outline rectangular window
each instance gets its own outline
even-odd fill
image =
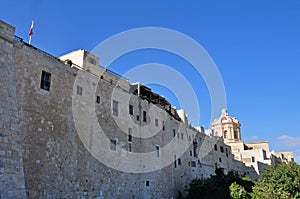
[[[145,184],[147,187],[151,184],[150,183],[148,179]]]
[[[146,111],[143,111],[143,122],[147,122],[147,115]]]
[[[132,115],[133,115],[133,105],[129,105],[129,114]]]
[[[158,119],[155,119],[155,126],[158,127]]]
[[[118,116],[118,102],[114,100],[113,101],[113,106],[112,107],[113,115]]]
[[[176,132],[174,128],[173,130],[173,137],[177,136],[176,135]]]
[[[139,115],[136,116],[138,122],[140,119]]]
[[[109,141],[111,141],[110,145],[110,149],[116,151],[116,143],[117,143],[116,139],[112,139]]]
[[[81,96],[82,96],[82,87],[81,87],[77,85],[77,94]]]
[[[183,139],[184,138],[184,134],[182,132],[181,134],[181,139]]]
[[[132,143],[128,143],[128,152],[132,152]]]
[[[215,143],[214,148],[214,150],[217,151],[217,145]]]
[[[96,96],[96,103],[100,104],[100,96]]]
[[[178,162],[179,167],[181,164],[181,159],[179,157]]]
[[[252,162],[255,162],[255,157],[252,157]]]
[[[196,162],[195,161],[191,161],[191,167],[196,167]]]
[[[165,123],[166,122],[162,121],[162,130],[165,130]]]
[[[223,146],[220,146],[220,150],[223,154],[224,153],[224,149]]]
[[[132,142],[132,129],[130,127],[128,130],[128,142]]]
[[[42,70],[41,82],[41,86],[40,84],[41,89],[48,91],[50,91],[51,77],[51,73],[50,73],[43,71]]]
[[[160,148],[157,144],[156,149],[156,156],[159,157],[160,149]]]

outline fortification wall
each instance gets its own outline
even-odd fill
[[[109,81],[88,71],[73,67],[46,53],[20,41],[14,41],[14,28],[0,21],[1,30],[0,45],[1,86],[0,151],[1,160],[0,167],[0,192],[4,198],[136,198],[176,198],[180,192],[184,193],[187,185],[195,178],[206,178],[212,176],[217,167],[222,167],[226,173],[234,169],[239,169],[243,164],[239,165],[234,162],[230,147],[217,138],[204,135],[192,128],[188,128],[186,123],[175,119],[161,107],[152,104],[138,96],[129,93],[129,88],[123,88],[116,81],[119,77],[108,74],[110,78],[115,77],[114,81]],[[133,161],[122,162],[123,158],[131,156],[136,153],[140,155]],[[104,132],[105,138],[99,140],[100,130]],[[170,165],[165,165],[166,157],[171,159]],[[173,147],[164,150],[171,142]],[[132,114],[127,110],[132,106]],[[95,115],[95,122],[90,115]],[[130,141],[128,133],[132,134]],[[160,169],[154,171],[151,167]],[[118,167],[123,164],[123,169]],[[144,158],[151,154],[150,158]]]
[[[0,108],[0,198],[25,198],[25,188],[23,168],[21,144],[22,142],[22,138],[20,126],[20,116],[18,108],[18,102],[16,94],[16,75],[14,57],[14,35],[15,29],[11,26],[1,21],[0,22],[0,93],[0,101],[1,105]]]

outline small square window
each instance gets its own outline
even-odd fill
[[[82,87],[77,85],[77,94],[81,96],[82,96],[82,89],[83,91]]]
[[[100,104],[100,96],[96,96],[96,103]]]
[[[41,82],[41,86],[40,84],[41,89],[48,91],[50,91],[51,75],[52,74],[44,71],[42,71]]]
[[[191,167],[196,167],[196,162],[195,161],[191,161]]]

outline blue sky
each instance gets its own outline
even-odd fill
[[[32,18],[35,20],[34,34],[32,44],[37,47],[55,56],[59,56],[76,49],[84,49],[91,50],[102,41],[115,34],[130,29],[144,27],[160,27],[172,29],[188,35],[202,45],[217,65],[224,82],[227,98],[227,107],[229,114],[237,117],[242,125],[242,136],[245,141],[270,141],[270,149],[294,152],[298,163],[300,163],[300,93],[299,89],[300,81],[300,36],[300,1],[295,0],[287,1],[268,0],[264,1],[252,0],[239,1],[235,0],[229,1],[170,1],[146,0],[110,1],[89,0],[83,1],[57,1],[31,0],[25,1],[17,0],[15,1],[2,1],[0,9],[0,19],[16,27],[16,34],[28,41],[28,33]],[[121,74],[133,66],[153,62],[166,64],[180,70],[190,81],[198,95],[200,107],[200,124],[209,127],[210,119],[210,100],[207,88],[201,76],[197,76],[184,60],[168,53],[155,50],[146,50],[141,52],[133,52],[121,57],[111,65],[110,69]],[[178,107],[177,101],[171,92],[156,85],[151,85],[154,90],[160,92]]]

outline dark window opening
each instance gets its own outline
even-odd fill
[[[100,96],[97,96],[96,99],[96,103],[100,104]]]
[[[228,138],[228,133],[225,129],[224,134],[224,138]]]
[[[238,135],[237,131],[234,131],[234,138],[237,139],[238,139]]]
[[[178,162],[179,167],[181,164],[181,159],[179,157]]]
[[[129,114],[132,115],[133,115],[133,105],[129,105]]]
[[[156,146],[156,156],[159,157],[159,153],[160,147],[158,146]]]
[[[217,145],[215,143],[214,148],[216,152],[217,150]]]
[[[141,120],[139,119],[139,115],[136,116],[137,121]]]
[[[165,123],[166,122],[162,121],[162,127],[163,125],[162,130],[165,130]]]
[[[132,152],[132,143],[128,143],[128,151],[131,152]]]
[[[220,150],[223,154],[224,153],[224,149],[223,146],[220,146]]]
[[[50,91],[51,75],[52,74],[44,71],[42,71],[41,82],[41,86],[40,84],[41,89],[48,91]]]
[[[228,149],[226,147],[226,157],[228,157]]]
[[[132,129],[130,128],[128,128],[128,142],[132,142]]]
[[[219,162],[222,162],[222,160],[223,159],[219,158]]]
[[[195,161],[191,161],[191,167],[196,167],[196,162]]]
[[[176,132],[174,128],[173,130],[173,137],[177,136],[176,135]]]
[[[148,187],[150,184],[149,180],[146,181],[146,186]]]
[[[146,111],[143,111],[143,122],[147,122],[147,115]]]
[[[193,153],[194,157],[197,157],[197,147],[194,147],[193,149]]]
[[[158,127],[158,119],[155,119],[155,126]]]

